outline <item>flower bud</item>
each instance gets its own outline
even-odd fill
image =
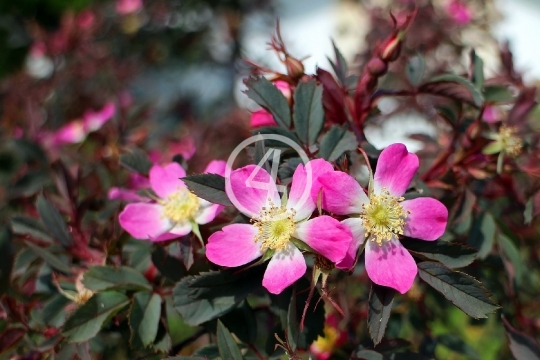
[[[304,67],[301,61],[290,56],[286,55],[285,61],[284,61],[287,71],[288,75],[294,78],[298,78],[302,76],[304,73]]]
[[[388,64],[381,59],[377,57],[374,57],[368,62],[367,67],[368,72],[375,77],[379,77],[383,76],[386,72],[388,68]]]
[[[395,61],[399,56],[401,51],[402,37],[402,36],[397,35],[399,36],[394,37],[388,41],[386,43],[382,48],[381,54],[379,55],[382,60],[388,62]]]

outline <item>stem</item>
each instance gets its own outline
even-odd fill
[[[258,358],[262,360],[266,360],[265,359],[263,356],[253,344],[249,344],[249,348],[254,352],[257,357]]]

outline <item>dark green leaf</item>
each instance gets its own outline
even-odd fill
[[[365,348],[362,349],[357,351],[354,355],[353,359],[358,360],[390,360],[382,354],[376,351],[372,350],[364,349]]]
[[[329,61],[333,69],[335,74],[342,84],[345,84],[348,70],[348,66],[343,56],[339,50],[336,46],[334,41],[332,39],[332,45],[334,50],[335,56],[335,61],[333,61],[329,59]]]
[[[299,336],[299,317],[297,313],[297,308],[296,293],[293,291],[291,294],[287,311],[286,324],[286,334],[287,338],[285,339],[292,351],[296,351],[297,347],[297,343]]]
[[[480,360],[480,358],[474,349],[472,348],[460,338],[454,335],[448,334],[444,334],[437,337],[437,342],[443,345],[451,350],[456,352],[462,354],[466,355],[474,359]]]
[[[190,269],[194,262],[194,258],[193,251],[194,253],[193,244],[190,236],[186,236],[182,238],[179,240],[178,245],[180,252],[180,254],[184,264],[186,271]],[[174,243],[170,246],[170,249],[175,246]],[[248,221],[249,223],[249,218]]]
[[[82,282],[85,286],[87,288],[94,291],[100,291],[112,289],[131,290],[152,290],[152,287],[142,273],[132,268],[125,266],[121,266],[117,268],[112,266],[93,266],[85,273]]]
[[[260,133],[262,135],[277,135],[285,137],[289,139],[298,144],[300,144],[300,142],[296,135],[292,132],[286,129],[278,127],[272,126],[274,127],[265,127],[259,128],[252,133],[255,135]],[[264,141],[266,151],[267,151],[273,148],[290,148],[291,146],[283,141],[277,140],[268,139]]]
[[[477,251],[473,248],[462,244],[444,241],[440,240],[431,242],[432,241],[425,241],[409,239],[402,239],[401,242],[405,247],[415,255],[425,259],[438,261],[450,268],[458,268],[467,266],[473,262],[476,256]]]
[[[167,357],[166,360],[203,360],[207,359],[206,357],[198,356],[185,356],[179,355],[181,356]]]
[[[540,345],[530,336],[524,333],[519,331],[512,327],[508,321],[503,317],[503,321],[510,344],[510,349],[512,353],[516,360],[540,360]]]
[[[473,247],[478,249],[477,257],[480,259],[485,259],[492,250],[495,238],[496,229],[496,225],[495,221],[493,217],[490,213],[486,212],[474,219],[471,229],[469,239],[469,245]]]
[[[74,358],[76,351],[76,344],[64,343],[60,350],[55,356],[55,360],[71,360]]]
[[[0,253],[2,257],[0,264],[0,295],[2,295],[6,292],[10,285],[11,281],[11,273],[13,268],[14,258],[14,254],[12,244],[12,235],[8,228],[4,227],[0,227]]]
[[[492,313],[499,307],[490,297],[490,293],[483,287],[481,283],[472,277],[466,274],[452,271],[443,265],[435,262],[422,262],[418,264],[419,277],[426,282],[436,290],[438,291],[460,309],[473,318],[487,318],[487,314]]]
[[[14,233],[20,235],[29,235],[37,239],[42,240],[49,243],[53,243],[53,238],[49,234],[43,224],[37,219],[20,215],[14,215],[11,219],[11,226]]]
[[[376,345],[382,341],[388,321],[390,317],[395,291],[393,289],[372,283],[369,297],[368,328],[370,336],[374,343]]]
[[[241,305],[223,316],[220,319],[229,330],[237,336],[240,341],[247,344],[251,344],[255,342],[257,338],[257,326],[255,317],[252,309],[245,300]]]
[[[512,266],[514,275],[516,282],[520,282],[524,273],[523,260],[520,254],[518,249],[512,240],[512,239],[501,233],[497,235],[497,241],[504,255],[509,261]]]
[[[160,296],[154,293],[146,292],[138,292],[134,295],[129,317],[129,322],[131,330],[131,342],[140,342],[144,348],[153,343],[157,335],[161,311],[161,300]]]
[[[471,59],[472,71],[472,81],[474,85],[475,85],[477,89],[482,90],[484,85],[484,65],[483,61],[476,53],[473,48],[470,54]]]
[[[478,107],[482,105],[484,100],[481,92],[477,89],[475,85],[465,78],[451,74],[447,74],[434,77],[427,83],[420,87],[421,92],[443,95],[444,96],[469,103]]]
[[[244,270],[232,269],[216,272],[208,272],[195,276],[189,276],[182,279],[175,287],[173,291],[174,306],[183,317],[184,321],[190,325],[197,325],[216,318],[230,311],[245,299],[248,294],[258,289],[262,286],[262,276],[265,270],[265,266],[257,266]]]
[[[120,292],[109,291],[95,294],[85,303],[77,308],[66,321],[63,327],[62,334],[71,342],[83,342],[92,338],[96,335],[107,320],[123,308],[129,303],[128,297]]]
[[[215,174],[201,174],[199,175],[194,175],[185,177],[181,179],[192,192],[199,197],[213,203],[228,206],[233,206],[225,191],[225,177]]]
[[[508,87],[504,86],[486,86],[484,90],[484,95],[486,102],[495,103],[507,103],[513,101],[513,96],[511,92]]]
[[[242,355],[239,348],[228,329],[226,328],[220,320],[218,320],[217,327],[217,340],[219,352],[222,360],[237,360],[244,359]]]
[[[21,196],[25,197],[29,197],[33,195],[42,189],[51,182],[51,178],[48,171],[40,170],[35,170],[37,171],[28,172],[21,178],[10,188],[8,193],[9,197],[17,197]]]
[[[528,225],[529,224],[532,222],[533,216],[533,209],[534,199],[532,196],[526,203],[526,204],[523,216],[524,216],[524,224]]]
[[[411,58],[407,65],[406,72],[409,80],[411,84],[415,87],[421,83],[424,76],[425,70],[425,58],[421,54],[417,54],[417,55]]]
[[[220,356],[218,346],[214,344],[210,344],[198,349],[194,352],[194,355],[203,357],[206,359],[215,359],[219,357]]]
[[[62,216],[57,209],[52,206],[41,194],[37,199],[36,206],[39,214],[43,221],[45,225],[56,239],[63,245],[67,247],[71,246],[73,242],[71,235],[67,230],[67,226]]]
[[[287,100],[280,90],[273,84],[264,77],[259,77],[257,78],[249,78],[244,82],[249,89],[245,91],[246,95],[271,113],[278,125],[284,128],[289,128],[291,125],[291,117],[289,105]]]
[[[158,331],[157,332],[156,339],[152,345],[152,348],[156,351],[162,353],[166,353],[170,352],[172,345],[172,341],[164,321],[159,321]]]
[[[42,312],[43,320],[47,325],[51,326],[60,327],[64,323],[66,315],[65,307],[72,302],[63,295],[59,294],[54,296],[44,304]]]
[[[70,266],[56,255],[49,251],[48,249],[40,247],[28,241],[24,243],[33,251],[33,252],[44,260],[48,264],[53,268],[66,274],[71,274],[71,270]]]
[[[157,246],[152,253],[152,261],[161,274],[170,279],[174,281],[178,281],[186,275],[186,270],[184,265],[182,261],[168,253],[163,247]]]
[[[312,79],[307,82],[300,82],[297,87],[294,93],[294,119],[295,131],[301,141],[305,144],[310,145],[314,144],[318,136],[322,129],[324,122],[324,112],[322,104],[322,93],[323,89],[322,85],[317,85],[315,79]]]
[[[320,148],[318,156],[329,161],[334,161],[340,157],[344,152],[354,150],[358,145],[355,135],[344,127],[340,127],[335,125],[321,138]]]
[[[124,154],[120,155],[120,164],[127,168],[129,170],[136,172],[140,174],[147,175],[149,171],[152,166],[152,163],[145,153],[141,149],[133,148],[129,154]]]
[[[303,163],[302,159],[298,157],[294,157],[294,158],[287,159],[283,161],[279,168],[278,173],[278,177],[283,180],[284,179],[292,178],[292,177],[295,171],[299,164],[303,164]]]

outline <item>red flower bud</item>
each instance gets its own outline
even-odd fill
[[[287,54],[284,62],[287,70],[288,75],[294,78],[298,78],[302,76],[304,73],[304,67],[301,61],[289,56]]]
[[[377,57],[375,57],[370,60],[367,65],[367,69],[370,74],[377,78],[383,76],[386,72],[388,68],[388,64],[381,59]]]
[[[398,35],[390,39],[386,43],[382,48],[382,50],[379,56],[383,60],[387,62],[395,61],[399,57],[401,50],[402,41],[402,37],[399,33]]]

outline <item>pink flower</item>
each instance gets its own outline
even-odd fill
[[[293,176],[291,189],[286,203],[282,204],[276,185],[268,173],[258,166],[250,165],[233,171],[230,176],[231,187],[227,191],[228,198],[234,198],[242,205],[240,210],[252,219],[252,224],[231,224],[210,236],[206,250],[207,258],[212,262],[221,266],[234,267],[244,265],[260,257],[268,251],[272,256],[264,275],[262,285],[271,293],[278,294],[306,273],[306,265],[303,255],[290,239],[295,238],[304,242],[317,252],[334,262],[342,261],[351,240],[351,234],[348,228],[329,216],[320,216],[313,219],[309,219],[316,207],[310,196],[301,204],[303,193],[311,190],[306,188],[308,172],[306,169],[310,168],[312,176],[317,174],[320,168],[328,164],[323,160],[313,160],[305,166],[299,164]],[[255,183],[266,185],[264,190],[253,186]]]
[[[115,5],[117,13],[123,15],[127,15],[135,13],[142,9],[143,5],[142,0],[116,0],[116,4]]]
[[[116,111],[116,107],[114,103],[108,101],[101,110],[95,112],[92,110],[87,110],[83,115],[83,119],[84,123],[85,131],[90,132],[96,131],[100,129],[105,123],[113,117]]]
[[[195,224],[206,224],[212,221],[223,208],[223,205],[213,204],[196,196],[188,190],[181,178],[187,174],[179,164],[173,162],[163,166],[155,165],[150,169],[149,176],[150,186],[159,199],[152,203],[136,203],[128,204],[119,216],[120,225],[132,236],[137,239],[149,239],[153,241],[161,241],[173,239],[190,233]],[[224,175],[226,165],[224,161],[211,161],[204,172]]]
[[[502,120],[502,116],[501,112],[497,107],[492,105],[489,105],[485,107],[483,114],[483,120],[488,123],[494,123],[498,122]]]
[[[398,237],[402,235],[429,241],[435,240],[443,234],[447,225],[448,212],[445,206],[436,199],[426,197],[406,200],[402,197],[419,167],[417,155],[408,152],[406,146],[398,143],[388,146],[380,155],[374,177],[373,190],[367,195],[355,179],[343,172],[337,171],[326,172],[317,179],[323,191],[322,207],[329,212],[340,215],[350,215],[342,223],[350,228],[353,238],[347,255],[337,267],[347,269],[354,264],[358,248],[368,239],[365,249],[365,264],[368,275],[374,283],[396,289],[402,294],[408,291],[412,285],[417,273],[417,266],[411,255],[401,244]],[[316,195],[314,190],[312,197]]]
[[[272,115],[267,110],[262,109],[252,113],[251,117],[250,124],[252,128],[268,126],[278,126],[274,119]],[[291,89],[289,84],[284,81],[279,80],[274,82],[274,84],[283,94],[289,100],[291,96]]]
[[[462,2],[458,0],[453,0],[446,6],[446,10],[450,17],[457,23],[461,25],[465,25],[469,23],[472,19],[473,14],[469,6]]]

